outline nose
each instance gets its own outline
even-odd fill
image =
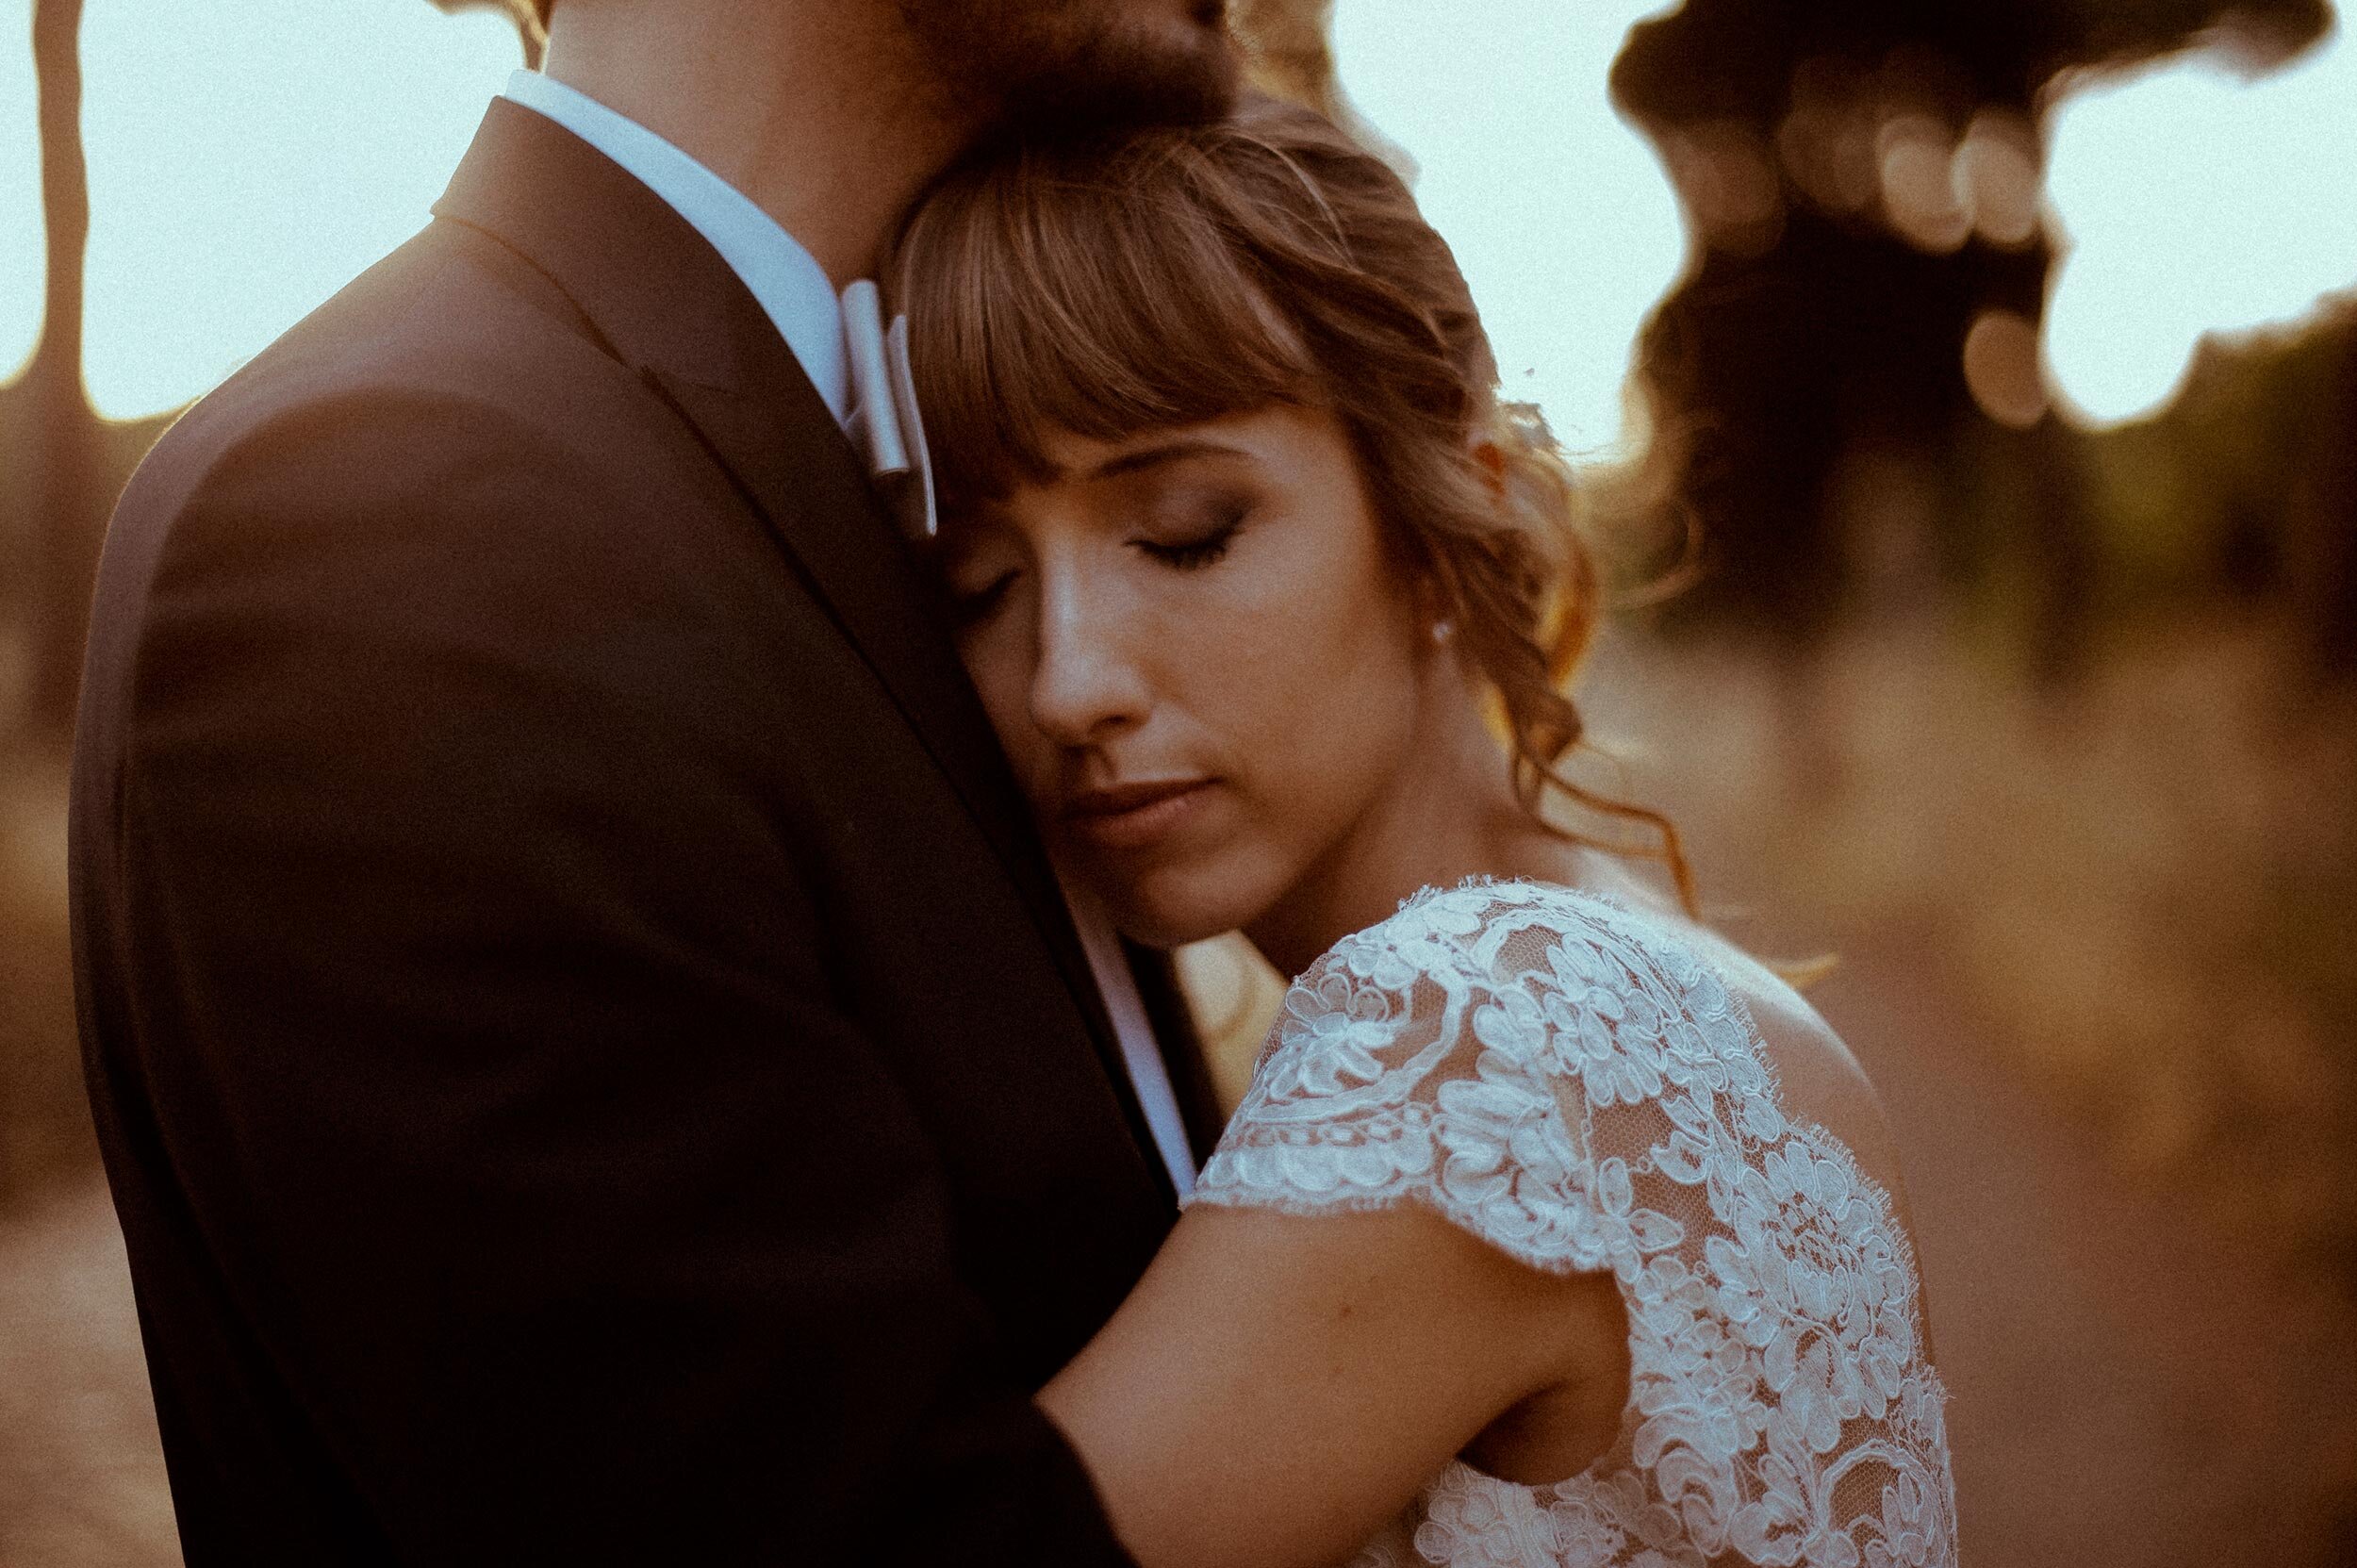
[[[1136,617],[1116,586],[1090,573],[1077,562],[1041,568],[1037,658],[1030,693],[1030,716],[1042,734],[1059,746],[1075,749],[1099,745],[1142,724],[1151,707],[1149,684],[1131,653],[1137,639]]]

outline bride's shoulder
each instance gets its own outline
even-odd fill
[[[1657,1088],[1660,1052],[1735,1063],[1748,1081],[1750,1002],[1700,944],[1668,921],[1614,900],[1550,883],[1478,880],[1417,893],[1388,918],[1340,940],[1291,986],[1265,1065],[1286,1058],[1311,1081],[1325,1081],[1338,1053],[1360,1078],[1409,1070],[1418,1077],[1495,1077],[1508,1066],[1591,1077],[1591,1091],[1609,1099]]]
[[[1585,1042],[1589,1061],[1601,1070],[1628,1047],[1644,1059],[1658,1046],[1739,1062],[1764,1053],[1792,1088],[1840,1121],[1881,1118],[1872,1089],[1843,1039],[1790,984],[1726,937],[1629,892],[1603,893],[1541,882],[1473,880],[1453,887],[1423,889],[1386,919],[1343,939],[1296,982],[1287,999],[1286,1016],[1305,1044],[1346,1022],[1355,1040],[1420,1021],[1412,1036],[1455,1032],[1467,1044],[1521,1055],[1548,1034]]]
[[[1478,882],[1416,894],[1389,917],[1341,940],[1292,985],[1246,1095],[1197,1185],[1195,1200],[1295,1208],[1376,1207],[1416,1193],[1511,1254],[1547,1268],[1593,1268],[1632,1259],[1639,1221],[1616,1197],[1651,1148],[1687,1128],[1691,1143],[1716,1126],[1764,1137],[1777,1130],[1772,1072],[1751,1043],[1747,1005],[1696,944],[1670,924],[1608,900],[1546,883]]]
[[[1772,1015],[1808,1008],[1756,964],[1732,970],[1726,961],[1733,949],[1703,931],[1619,897],[1548,883],[1475,879],[1450,888],[1426,888],[1403,902],[1393,916],[1341,940],[1302,978],[1307,981],[1338,973],[1401,990],[1419,981],[1515,989],[1606,1005],[1640,998],[1678,1002],[1682,1011],[1708,1017],[1740,1018],[1758,1001]]]
[[[1655,996],[1679,1010],[1697,1032],[1687,1039],[1735,1068],[1723,1088],[1739,1101],[1756,1099],[1832,1133],[1891,1196],[1903,1213],[1906,1207],[1898,1148],[1882,1098],[1846,1040],[1792,984],[1726,935],[1632,892],[1608,895],[1525,883],[1529,917],[1550,917],[1564,938],[1564,956],[1587,947],[1590,963],[1553,962],[1548,979],[1559,984],[1566,972],[1579,976],[1589,990],[1579,1005],[1563,1011],[1609,1020],[1615,1045],[1641,1045],[1646,1032],[1623,1029],[1619,1010],[1633,998]],[[1664,1043],[1675,1043],[1683,1032],[1673,1024],[1659,1032]],[[1654,1016],[1641,1003],[1634,1009],[1640,1025]],[[1592,1024],[1585,1037],[1598,1039]]]

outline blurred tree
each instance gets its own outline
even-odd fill
[[[81,137],[80,0],[35,0],[32,18],[47,269],[41,327],[32,360],[16,388],[17,425],[26,457],[19,496],[32,518],[33,678],[28,721],[37,737],[53,738],[70,731],[77,695],[91,586],[111,492],[103,476],[101,422],[86,398],[82,376],[84,262],[90,221],[87,172]]]
[[[2309,326],[2229,346],[2203,345],[2180,394],[2159,417],[2085,437],[2085,463],[2098,521],[2111,533],[2106,549],[2119,565],[2114,614],[2225,595],[2286,611],[2313,675],[2326,680],[2357,678],[2357,300],[2351,298]]]
[[[2316,671],[2337,678],[2357,677],[2357,305],[2345,304],[2323,330],[2311,334],[2298,349],[2314,367],[2312,385],[2299,387],[2281,413],[2305,436],[2310,460],[2290,466],[2291,498],[2275,573],[2306,635]]]
[[[1899,8],[1875,0],[1690,0],[1634,30],[1612,74],[1614,99],[1661,148],[1689,212],[1698,257],[1645,333],[1639,357],[1656,435],[1656,495],[1704,536],[1704,580],[1672,613],[1733,621],[1796,648],[1810,644],[1858,590],[1861,562],[1894,553],[1890,541],[1861,537],[1858,523],[1927,536],[1896,550],[1928,553],[1953,584],[2014,600],[2038,667],[2057,676],[2070,668],[2097,600],[2097,536],[2075,485],[2077,441],[2043,410],[2034,353],[2052,252],[2037,211],[2043,159],[2041,118],[2064,72],[2132,62],[2202,41],[2225,48],[2255,71],[2290,57],[2330,26],[2326,0],[1927,0]],[[1841,506],[1845,459],[1863,450],[1937,472],[1962,448],[1981,454],[1979,484],[1921,487],[1920,506]],[[1993,482],[2022,493],[1990,496]]]

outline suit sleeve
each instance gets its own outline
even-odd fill
[[[822,724],[799,719],[749,624],[795,609],[753,580],[757,551],[702,553],[634,494],[629,470],[494,412],[425,398],[288,415],[232,450],[181,510],[153,586],[119,804],[132,939],[157,956],[139,1007],[174,1023],[175,1059],[150,1061],[159,1126],[197,1227],[277,1378],[404,1562],[1124,1562],[1079,1461],[1003,1367],[982,1310],[954,1267],[942,1171],[875,1048],[833,1000],[796,769],[824,766]]]

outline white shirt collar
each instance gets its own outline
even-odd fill
[[[502,95],[546,117],[577,135],[632,174],[677,211],[722,256],[770,319],[839,423],[849,420],[854,409],[841,305],[823,269],[795,238],[751,200],[674,144],[569,86],[536,72],[521,69],[512,74]]]
[[[1134,975],[1121,947],[1118,932],[1103,906],[1076,881],[1061,877],[1068,908],[1112,1023],[1155,1147],[1181,1200],[1192,1195],[1196,1173],[1188,1135],[1166,1063],[1151,1027]]]

